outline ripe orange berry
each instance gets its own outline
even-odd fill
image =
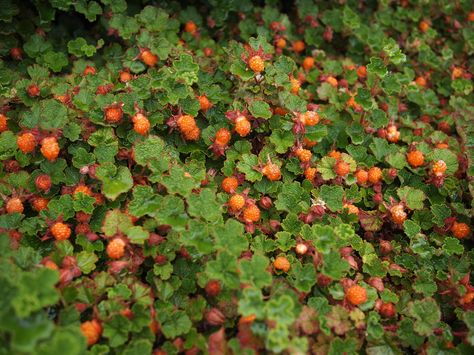
[[[326,82],[330,84],[332,86],[336,88],[338,87],[338,80],[332,76],[329,76],[326,80]]]
[[[358,215],[359,213],[359,208],[356,206],[352,204],[347,204],[346,202],[343,207],[348,209],[348,213],[350,214],[354,214]]]
[[[420,76],[416,78],[415,81],[418,85],[422,87],[426,87],[427,83],[426,79],[424,77]]]
[[[422,20],[419,24],[419,28],[421,32],[425,33],[430,27],[429,23],[426,21]]]
[[[132,74],[129,72],[124,70],[119,72],[119,80],[124,83],[131,81],[133,78]]]
[[[6,115],[2,114],[0,114],[0,133],[5,131],[8,130],[7,119]]]
[[[239,324],[250,324],[254,322],[256,318],[256,315],[254,314],[253,314],[246,316],[242,316],[239,320]]]
[[[140,113],[137,113],[136,115],[132,117],[132,120],[135,132],[141,135],[145,135],[149,132],[150,128],[150,122],[148,118],[144,115]]]
[[[248,135],[250,133],[251,127],[250,121],[244,116],[239,116],[235,121],[235,130],[239,136],[244,137]]]
[[[105,119],[108,123],[116,123],[120,122],[123,116],[123,111],[121,105],[117,104],[112,104],[114,105],[109,106],[106,108],[104,113]]]
[[[197,30],[197,25],[192,21],[187,21],[184,28],[185,32],[192,34],[195,34]]]
[[[305,178],[311,181],[313,181],[316,175],[317,171],[317,169],[313,167],[307,167],[304,172]]]
[[[456,238],[461,239],[462,239],[466,237],[470,234],[470,226],[465,223],[457,222],[455,221],[452,226],[451,229],[451,231]]]
[[[395,125],[391,125],[387,127],[386,134],[387,140],[392,143],[397,143],[400,137],[400,133]]]
[[[212,107],[212,105],[206,95],[202,95],[198,97],[198,100],[200,104],[200,107],[202,111],[206,111]]]
[[[191,130],[183,133],[185,140],[191,141],[195,141],[199,139],[200,137],[200,131],[199,127],[196,126]]]
[[[192,131],[195,127],[197,127],[195,119],[192,116],[188,115],[183,115],[178,118],[177,123],[178,126],[181,132],[181,133],[185,134],[184,133]]]
[[[357,74],[359,78],[365,78],[367,74],[367,71],[365,66],[359,66],[357,69]]]
[[[303,62],[303,69],[307,71],[308,71],[313,68],[315,63],[314,58],[310,57],[306,57]]]
[[[470,22],[474,22],[474,11],[473,11],[469,13],[468,16],[468,21]]]
[[[279,38],[276,42],[276,47],[282,49],[284,49],[286,46],[286,40],[283,38]]]
[[[311,151],[306,149],[301,148],[296,151],[296,155],[301,162],[308,162],[310,161],[312,157],[312,153]]]
[[[395,205],[390,208],[390,212],[392,219],[396,224],[401,225],[403,224],[407,217],[407,213],[404,210],[404,209],[403,205],[399,204]]]
[[[353,285],[348,288],[345,293],[346,299],[353,305],[360,305],[366,302],[368,298],[367,295],[367,291],[361,286],[357,285]]]
[[[57,264],[54,261],[50,260],[46,260],[42,262],[44,266],[45,267],[52,270],[59,270],[59,268]]]
[[[424,156],[422,152],[420,151],[415,150],[408,153],[407,154],[407,160],[411,167],[415,167],[414,168],[422,166],[424,163]]]
[[[243,195],[237,194],[235,194],[231,196],[228,202],[229,209],[234,212],[240,210],[244,207],[245,203],[245,199]]]
[[[27,94],[31,97],[36,97],[40,96],[40,89],[37,84],[32,84],[27,87]]]
[[[452,70],[451,77],[453,80],[459,78],[463,75],[463,69],[459,67],[454,67]]]
[[[446,143],[437,143],[436,146],[436,148],[441,149],[445,149],[449,148],[449,145]]]
[[[293,43],[293,50],[298,53],[303,52],[305,48],[305,43],[301,40],[299,40]]]
[[[87,76],[88,74],[92,75],[96,74],[96,69],[94,67],[90,66],[86,66],[86,67],[83,71],[83,75]]]
[[[263,167],[262,172],[270,181],[275,181],[280,180],[281,176],[281,174],[279,166],[273,163],[268,163]]]
[[[36,145],[36,141],[35,137],[32,133],[28,132],[21,134],[17,137],[17,145],[20,150],[24,153],[30,153],[34,151]]]
[[[365,184],[368,180],[368,172],[364,170],[358,170],[355,174],[356,179],[358,184]]]
[[[49,161],[53,161],[58,157],[60,150],[59,145],[56,138],[54,137],[47,137],[42,140],[41,145],[41,152],[45,158],[49,160]]]
[[[301,86],[301,85],[300,81],[294,78],[291,78],[290,83],[291,81],[291,93],[296,94],[297,94]]]
[[[275,269],[280,270],[286,273],[287,272],[288,272],[291,266],[291,265],[287,258],[283,256],[279,256],[274,260],[273,264],[275,268]]]
[[[463,304],[467,304],[471,303],[474,299],[474,292],[466,292],[462,297],[460,300],[460,303]]]
[[[38,212],[47,208],[49,201],[49,200],[43,197],[35,197],[31,202],[33,209]]]
[[[124,241],[120,238],[115,238],[110,241],[107,246],[106,251],[108,256],[112,259],[119,259],[124,256],[125,252],[125,247],[126,245]]]
[[[373,167],[369,169],[368,174],[368,181],[373,184],[375,184],[381,181],[382,177],[382,171],[380,168],[376,167]]]
[[[45,174],[41,174],[37,176],[35,180],[35,184],[38,190],[47,191],[50,189],[52,183],[51,178],[49,175]]]
[[[220,146],[227,146],[231,138],[231,134],[229,130],[225,128],[221,128],[216,132],[215,139],[215,143]]]
[[[439,177],[443,176],[447,169],[447,165],[446,164],[443,160],[437,160],[433,165],[432,170],[434,175],[438,177]]]
[[[252,204],[250,205],[244,209],[243,213],[243,217],[244,221],[248,223],[257,222],[260,218],[260,209],[254,204]]]
[[[23,203],[22,202],[19,198],[13,197],[14,198],[10,198],[6,203],[6,211],[8,214],[19,213],[23,213],[24,209]]]
[[[94,319],[95,320],[83,322],[80,326],[80,329],[83,335],[86,337],[88,346],[90,346],[96,343],[97,343],[100,338],[102,331],[102,327],[98,321]]]
[[[332,151],[328,153],[328,156],[337,160],[339,160],[341,157],[341,153],[335,150],[332,150]]]
[[[307,111],[303,116],[303,122],[305,126],[313,126],[317,124],[320,120],[319,114],[315,111]]]
[[[92,190],[88,186],[81,184],[74,189],[73,195],[76,195],[80,193],[91,196],[93,194]]]
[[[382,303],[382,304],[379,309],[379,313],[384,317],[386,318],[390,318],[394,316],[396,314],[396,310],[394,304],[389,302],[387,303]]]
[[[226,192],[229,193],[234,193],[236,190],[238,186],[238,182],[237,178],[233,176],[229,176],[229,177],[224,178],[221,184],[222,189]]]
[[[150,67],[153,67],[157,64],[158,60],[158,56],[154,54],[149,50],[148,49],[143,51],[142,51],[140,55],[140,60],[145,64]]]
[[[343,161],[339,161],[335,163],[334,170],[338,176],[346,176],[350,171],[350,165],[347,163]]]
[[[259,55],[255,55],[251,57],[248,62],[249,68],[255,72],[255,73],[259,73],[263,71],[265,67],[264,61]]]
[[[69,226],[68,225],[61,222],[57,222],[53,224],[51,228],[51,232],[53,236],[56,240],[61,241],[69,239],[69,238],[71,234],[71,230]]]

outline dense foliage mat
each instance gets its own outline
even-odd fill
[[[0,251],[0,354],[252,354],[275,353],[298,354],[473,354],[474,337],[474,288],[470,279],[474,259],[471,230],[474,144],[474,98],[472,76],[474,69],[474,6],[471,0],[331,1],[199,1],[52,0],[22,1],[0,0]]]

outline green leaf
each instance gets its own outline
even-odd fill
[[[117,210],[114,210],[107,212],[102,227],[102,232],[108,237],[114,236],[118,233],[122,232],[126,234],[129,229],[133,226],[132,220],[130,216]]]
[[[423,203],[426,197],[425,193],[421,190],[413,188],[409,186],[405,186],[398,189],[397,193],[400,199],[406,202],[407,207],[413,210],[419,209],[423,209],[424,204]]]
[[[143,227],[139,226],[134,226],[127,229],[127,236],[130,240],[131,243],[136,244],[143,245],[145,241],[149,238],[149,232],[143,229]]]
[[[148,136],[146,139],[135,144],[134,149],[134,158],[137,163],[144,166],[148,164],[151,160],[160,159],[165,146],[165,142],[161,138],[157,136]]]
[[[302,210],[301,204],[306,202],[307,205],[309,205],[309,196],[307,192],[301,186],[299,182],[293,181],[292,183],[288,183],[284,184],[280,193],[279,193],[275,202],[275,206],[278,210],[283,211],[297,213]]]
[[[243,290],[242,295],[239,300],[238,307],[239,313],[245,316],[255,315],[259,319],[263,318],[264,314],[264,308],[265,304],[263,301],[262,291],[253,287],[248,287]]]
[[[173,60],[173,67],[176,71],[175,75],[177,79],[181,80],[188,85],[192,85],[193,83],[197,82],[198,78],[199,65],[193,62],[193,56],[186,54],[181,54],[178,60]]]
[[[433,334],[434,329],[438,323],[441,319],[441,313],[439,308],[435,300],[428,298],[426,299],[413,301],[408,303],[406,313],[415,320],[414,329],[419,335],[426,336]]]
[[[79,212],[77,211],[82,211],[88,214],[92,214],[96,200],[94,197],[88,195],[81,192],[74,195],[73,203],[73,207],[74,211]]]
[[[240,283],[239,278],[237,271],[237,266],[236,259],[232,255],[227,252],[222,252],[217,255],[216,260],[211,261],[207,262],[206,267],[206,273],[209,279],[214,279],[221,280],[225,286],[230,288],[235,289],[239,288]]]
[[[321,173],[323,180],[327,181],[333,179],[337,176],[334,170],[334,166],[336,163],[336,159],[326,156],[321,159],[321,160],[317,168],[319,173]]]
[[[275,151],[280,154],[281,154],[285,153],[288,149],[289,148],[294,145],[294,141],[295,139],[293,134],[291,131],[287,131],[279,129],[273,129],[269,141],[275,145]]]
[[[295,319],[294,308],[294,302],[292,298],[288,295],[281,295],[278,297],[273,298],[265,304],[265,312],[269,320],[274,320],[277,324],[282,325],[288,325],[292,324]]]
[[[136,185],[133,189],[133,197],[129,205],[129,211],[133,216],[140,217],[147,215],[153,216],[157,213],[155,212],[160,209],[162,204],[162,197],[156,194],[151,186]]]
[[[356,97],[355,95],[355,100],[357,104],[361,105],[364,110],[369,111],[373,106],[374,108],[375,104],[371,94],[369,90],[362,88],[358,88],[357,93]]]
[[[446,237],[444,241],[442,249],[448,255],[452,255],[456,254],[460,255],[464,253],[464,248],[463,246],[457,238],[450,237]]]
[[[68,121],[67,114],[67,110],[65,106],[56,100],[52,99],[48,99],[46,100],[42,100],[40,106],[40,125],[42,129],[49,130],[56,129],[64,127]]]
[[[382,78],[386,76],[388,72],[388,71],[382,59],[377,57],[371,57],[370,60],[370,64],[367,65],[367,72],[370,73],[376,74],[378,77]]]
[[[177,311],[172,314],[167,315],[162,313],[163,312],[158,312],[158,318],[161,324],[161,329],[165,337],[172,339],[180,335],[188,333],[192,326],[192,322],[184,311]]]
[[[92,252],[82,251],[76,255],[77,265],[81,270],[84,274],[88,274],[93,271],[96,267],[95,263],[99,260],[96,254]]]
[[[410,238],[415,236],[416,235],[421,232],[421,227],[415,222],[411,220],[406,220],[403,224],[404,230],[405,232]]]
[[[420,270],[416,272],[416,279],[413,285],[413,288],[416,292],[421,293],[426,297],[432,297],[437,290],[437,285],[433,277],[432,273],[427,270]]]
[[[182,166],[175,165],[169,170],[169,175],[163,176],[162,183],[167,189],[169,194],[179,194],[185,197],[189,196],[193,189],[200,187],[200,180],[195,179],[195,176],[190,175]]]
[[[196,217],[200,217],[205,220],[209,222],[217,222],[222,220],[222,208],[221,204],[217,202],[215,194],[212,190],[208,189],[202,189],[199,194],[192,194],[187,198],[188,206],[188,213],[192,216]]]
[[[249,260],[243,259],[240,262],[240,278],[242,283],[248,283],[255,287],[260,288],[271,285],[272,281],[272,276],[267,270],[269,264],[269,260],[265,256],[259,255],[253,255],[252,259]]]
[[[321,271],[324,274],[335,280],[339,280],[344,277],[347,272],[350,268],[349,263],[344,259],[342,259],[338,252],[332,251],[323,255],[323,267]]]
[[[67,57],[64,53],[60,52],[47,51],[43,56],[43,61],[46,66],[53,71],[57,73],[61,71],[64,67],[68,66],[69,62]]]
[[[257,100],[255,100],[250,104],[249,109],[250,112],[254,117],[268,119],[272,117],[272,112],[269,104],[263,101]]]
[[[340,186],[327,185],[323,185],[320,190],[320,197],[326,204],[328,208],[332,211],[338,211],[342,209],[343,205],[344,189]]]
[[[119,195],[128,191],[132,188],[133,184],[133,179],[129,169],[124,166],[118,166],[118,168],[112,164],[106,163],[97,167],[96,172],[97,177],[102,183],[102,192],[108,199],[115,200]]]
[[[234,219],[228,219],[224,225],[220,225],[215,228],[213,233],[215,239],[215,243],[214,250],[226,251],[231,254],[237,257],[245,250],[248,249],[248,242],[244,234],[244,226],[240,223]]]
[[[434,222],[439,226],[444,226],[445,222],[445,219],[451,216],[451,211],[449,207],[443,204],[432,204],[430,208],[433,215],[433,222]]]
[[[258,156],[251,154],[243,154],[240,161],[238,162],[237,167],[239,171],[245,174],[246,180],[253,182],[261,180],[262,176],[263,176],[260,172],[255,169],[259,165]]]
[[[311,263],[307,263],[302,266],[300,263],[295,263],[292,267],[290,271],[291,282],[293,286],[302,292],[310,292],[312,288],[316,282],[316,271],[314,265]]]

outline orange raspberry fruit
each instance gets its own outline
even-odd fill
[[[288,272],[291,266],[291,265],[287,258],[283,256],[279,256],[274,260],[273,265],[275,268],[276,269],[285,272],[285,273]]]
[[[367,291],[361,286],[357,285],[353,285],[348,288],[345,293],[346,299],[353,305],[360,305],[366,302],[368,298],[367,295]]]
[[[263,167],[262,172],[270,181],[275,181],[280,180],[281,176],[281,174],[279,166],[273,163],[268,163]]]
[[[391,125],[387,127],[386,134],[387,140],[392,143],[397,143],[400,137],[400,133],[395,125]]]
[[[279,38],[275,43],[276,47],[282,49],[286,47],[286,40],[283,38]]]
[[[145,64],[150,67],[153,67],[157,64],[158,60],[158,56],[154,54],[149,50],[148,49],[143,51],[142,51],[140,55],[140,60]]]
[[[305,178],[311,181],[313,181],[316,175],[317,171],[317,169],[313,167],[307,167],[304,172]]]
[[[40,89],[36,84],[32,84],[27,87],[27,92],[30,97],[36,97],[40,96]]]
[[[263,71],[265,67],[264,61],[259,55],[255,55],[251,57],[248,62],[249,68],[255,72],[255,73],[259,73]]]
[[[367,171],[360,169],[362,170],[358,170],[355,174],[356,179],[358,184],[363,184],[367,183],[368,179],[368,175],[369,175]]]
[[[302,65],[304,70],[308,71],[313,68],[315,63],[314,58],[310,57],[306,57],[304,60]]]
[[[392,217],[393,222],[399,225],[402,225],[406,219],[407,218],[407,214],[404,210],[404,209],[403,205],[399,204],[395,205],[390,208],[391,219]]]
[[[394,317],[396,313],[396,309],[394,304],[389,302],[385,303],[382,303],[382,304],[379,309],[379,312],[383,317],[388,318]]]
[[[452,226],[451,229],[451,231],[456,238],[461,239],[466,238],[470,233],[470,226],[465,223],[457,222],[455,221]]]
[[[422,87],[426,87],[427,83],[426,79],[424,77],[420,76],[416,78],[415,81],[418,85]]]
[[[49,200],[43,197],[35,197],[31,202],[33,209],[38,212],[47,208],[49,201]]]
[[[66,224],[61,222],[57,222],[53,224],[51,228],[51,232],[53,236],[56,240],[61,241],[69,239],[70,235],[71,235],[71,231],[70,227]]]
[[[225,128],[221,128],[216,132],[215,139],[215,143],[220,146],[227,146],[231,138],[231,134],[229,130]]]
[[[244,116],[239,116],[235,121],[235,130],[239,136],[244,137],[248,135],[250,133],[251,127],[250,121]]]
[[[102,331],[102,327],[98,321],[94,319],[95,320],[87,321],[83,322],[80,326],[80,329],[83,335],[86,337],[88,346],[90,346],[96,343],[97,343],[100,338]]]
[[[473,11],[469,13],[468,16],[468,21],[470,22],[474,22],[474,11]]]
[[[341,157],[341,152],[334,150],[332,150],[332,151],[328,153],[328,156],[337,160],[339,160]]]
[[[56,138],[54,137],[47,137],[42,140],[41,145],[41,152],[45,158],[49,160],[49,161],[53,161],[58,157],[60,150],[59,145]]]
[[[132,120],[135,132],[141,135],[145,135],[149,132],[150,128],[150,122],[148,118],[144,115],[140,113],[137,113],[136,115],[132,117]]]
[[[419,27],[420,31],[424,33],[427,32],[430,27],[429,23],[427,21],[423,20],[419,23]]]
[[[50,189],[52,183],[51,178],[49,175],[45,174],[40,174],[42,175],[38,175],[35,180],[35,184],[38,190],[47,191]]]
[[[91,196],[93,193],[90,187],[89,187],[85,185],[81,184],[77,186],[74,191],[73,194],[76,195],[80,193]]]
[[[185,32],[192,34],[195,34],[197,30],[197,25],[192,21],[187,21],[184,28]]]
[[[303,118],[304,122],[303,122],[305,126],[314,126],[319,123],[320,119],[319,114],[315,111],[308,111],[304,114]]]
[[[236,190],[238,186],[238,181],[236,177],[232,176],[231,176],[223,179],[221,186],[224,191],[228,193],[234,193]]]
[[[311,151],[306,149],[301,148],[296,151],[296,155],[301,162],[308,162],[310,161],[312,157],[312,153]]]
[[[17,138],[17,145],[20,150],[24,153],[30,153],[34,151],[36,144],[36,140],[35,136],[31,133],[29,132],[25,132],[27,133],[20,134]]]
[[[294,78],[291,78],[290,83],[291,81],[291,93],[296,94],[298,93],[301,86],[301,85],[300,81]]]
[[[301,40],[299,40],[293,43],[293,50],[298,53],[303,52],[305,48],[305,43]]]
[[[381,181],[382,177],[382,170],[379,168],[377,167],[373,167],[369,169],[368,174],[368,179],[370,183],[375,184]]]
[[[326,82],[330,84],[332,86],[336,88],[338,87],[338,81],[335,77],[331,76],[329,76],[326,80]]]
[[[107,246],[106,251],[107,255],[112,259],[119,259],[124,256],[126,243],[120,238],[115,238],[110,241]]]
[[[344,206],[343,207],[348,209],[348,213],[350,214],[354,214],[358,215],[359,213],[359,208],[356,206],[352,204],[344,204]]]
[[[120,122],[123,116],[123,111],[121,105],[117,104],[112,104],[114,105],[109,106],[106,108],[104,113],[105,119],[108,123],[116,123]]]
[[[83,71],[83,75],[87,76],[88,74],[92,75],[96,74],[96,69],[94,67],[90,66],[86,66],[86,67]]]
[[[239,194],[235,194],[231,196],[228,202],[228,205],[230,210],[235,212],[240,210],[244,207],[245,203],[245,197]]]
[[[313,147],[319,143],[317,141],[313,141],[305,137],[303,139],[303,143],[305,147],[309,148]]]
[[[200,131],[199,127],[196,126],[191,130],[183,133],[185,140],[191,141],[195,141],[199,139],[201,131]]]
[[[357,74],[359,78],[365,78],[367,74],[367,71],[365,66],[359,66],[357,69]]]
[[[0,133],[5,131],[8,130],[7,119],[6,115],[2,114],[0,114]]]
[[[119,80],[123,83],[125,83],[131,81],[133,78],[132,74],[128,71],[124,70],[119,72]]]
[[[22,202],[19,198],[15,197],[11,198],[6,202],[6,211],[8,214],[17,213],[23,213],[24,209],[24,207]]]
[[[406,158],[411,167],[415,167],[414,168],[422,166],[424,163],[424,156],[422,152],[420,151],[415,150],[415,151],[408,152]]]
[[[193,130],[197,127],[195,119],[192,116],[188,115],[182,115],[177,119],[177,123],[179,130],[180,128],[181,133],[185,134],[186,132],[190,132]]]
[[[243,213],[243,217],[244,221],[248,223],[257,222],[260,218],[260,209],[254,204],[252,204],[250,205],[244,209]]]
[[[442,160],[437,160],[433,165],[432,169],[433,173],[435,176],[440,177],[444,175],[447,169],[447,167],[446,163]]]
[[[343,161],[339,161],[335,164],[334,169],[334,170],[338,176],[346,176],[350,171],[350,165],[347,163]]]
[[[199,95],[198,100],[200,104],[200,107],[202,111],[206,111],[210,109],[212,106],[211,102],[209,100],[205,94],[200,96]]]

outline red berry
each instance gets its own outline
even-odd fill
[[[40,96],[40,89],[36,84],[32,84],[27,87],[27,92],[30,97],[36,97]]]
[[[455,221],[452,226],[451,229],[451,231],[456,238],[461,239],[466,238],[470,233],[470,227],[466,223],[462,223],[458,222]]]
[[[38,176],[37,176],[35,180],[35,184],[38,190],[48,191],[50,189],[52,181],[50,176],[46,174],[42,174]]]
[[[6,115],[2,114],[0,114],[0,133],[5,131],[8,130],[7,119]]]
[[[205,290],[208,296],[213,297],[214,297],[220,294],[221,288],[220,282],[217,280],[209,280],[205,287]]]
[[[109,123],[116,123],[120,122],[123,116],[122,104],[113,104],[107,107],[106,107],[104,112],[105,120]]]
[[[69,226],[61,222],[57,222],[53,224],[51,228],[51,232],[53,236],[56,240],[61,241],[65,240],[69,238],[71,234],[71,230]]]

